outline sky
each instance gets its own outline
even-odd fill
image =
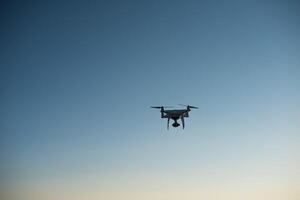
[[[250,1],[216,1],[169,1],[165,0],[139,1],[135,0],[79,1],[56,0],[48,1],[21,1],[13,0],[1,2],[0,63],[1,109],[0,120],[0,195],[5,199],[42,200],[141,200],[175,200],[179,199],[196,200],[202,199],[213,200],[295,200],[300,198],[300,163],[299,159],[300,107],[300,27],[299,2],[290,0]],[[183,131],[180,127],[167,130],[165,120],[160,119],[160,112],[149,106],[168,105],[179,108],[178,104],[190,104],[200,108],[191,112]]]

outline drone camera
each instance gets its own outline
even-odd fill
[[[181,125],[180,124],[176,122],[175,121],[172,125],[173,127],[177,127]]]

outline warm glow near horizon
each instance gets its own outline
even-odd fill
[[[215,200],[237,200],[241,199],[248,200],[263,200],[267,199],[274,200],[296,200],[300,197],[299,190],[299,183],[293,185],[293,184],[285,182],[279,183],[268,182],[260,183],[246,182],[232,183],[222,182],[206,184],[191,184],[187,182],[180,182],[180,180],[176,183],[159,183],[160,180],[149,182],[142,180],[133,183],[129,181],[126,183],[119,184],[116,182],[113,184],[100,184],[81,181],[78,183],[74,182],[61,184],[57,183],[53,184],[47,184],[37,185],[31,188],[27,186],[12,195],[15,199],[32,200],[38,200],[42,198],[44,200],[80,200],[84,199],[95,200],[103,199],[110,200],[122,199],[127,200],[137,200],[141,199],[145,200],[149,200],[153,199],[160,200],[170,199],[177,200],[187,199],[192,200],[204,199]]]

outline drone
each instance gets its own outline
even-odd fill
[[[178,105],[185,106],[186,106],[186,109],[181,109],[165,110],[165,108],[171,108],[168,106],[151,106],[151,108],[160,109],[161,114],[161,118],[167,118],[167,129],[169,129],[169,127],[170,119],[174,120],[174,123],[171,125],[176,128],[180,126],[180,125],[177,121],[180,117],[183,129],[185,128],[185,123],[184,118],[187,117],[185,118],[189,117],[189,113],[191,110],[192,109],[198,109],[198,107],[188,105],[184,105],[180,104]]]

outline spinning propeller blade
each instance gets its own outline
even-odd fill
[[[189,105],[179,104],[180,106],[184,106],[195,109],[198,109],[198,107]]]
[[[151,106],[151,108],[159,109],[163,108],[163,106]]]
[[[165,108],[172,108],[172,106],[151,106],[150,108],[160,109]]]

